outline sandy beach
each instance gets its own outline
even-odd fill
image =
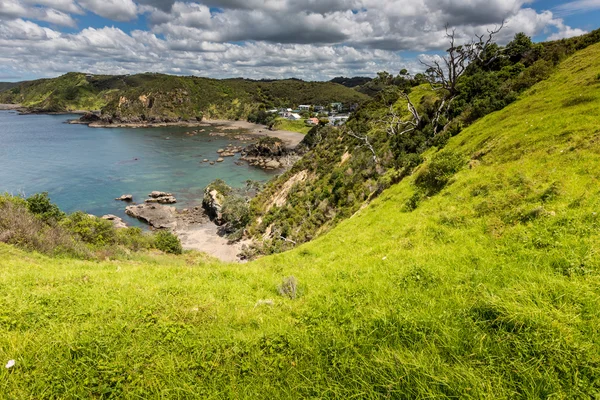
[[[21,108],[21,105],[19,104],[0,104],[0,110],[15,110]]]
[[[279,138],[285,143],[288,148],[294,148],[301,142],[304,137],[304,134],[296,132],[281,130],[270,130],[265,126],[252,123],[245,121],[215,120],[204,120],[205,123],[216,126],[223,130],[235,130],[242,129],[248,131],[245,133],[261,136],[267,136]]]
[[[225,238],[218,235],[218,227],[213,222],[209,221],[204,223],[191,225],[186,226],[180,229],[175,229],[174,232],[179,238],[185,250],[196,250],[210,255],[225,262],[241,262],[237,256],[241,251],[243,243],[239,242],[231,243]]]

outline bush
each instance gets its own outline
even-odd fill
[[[28,202],[20,197],[5,195],[0,197],[0,242],[9,244],[32,251],[36,251],[50,256],[59,255],[66,255],[81,258],[90,258],[91,254],[84,245],[76,241],[64,228],[55,224],[49,225],[37,216],[28,211]]]
[[[80,211],[77,211],[62,220],[60,224],[70,232],[84,242],[96,246],[103,246],[115,243],[116,237],[115,228],[111,222],[103,219],[92,216]]]
[[[420,189],[424,191],[426,195],[434,195],[443,189],[449,181],[452,176],[462,168],[464,162],[461,156],[449,151],[442,151],[433,156],[429,164],[425,166],[420,170],[415,179],[415,185]]]
[[[235,240],[241,238],[243,230],[250,222],[251,218],[249,204],[243,197],[236,195],[231,195],[226,198],[222,207],[222,218],[226,225],[226,229],[229,234],[229,238]]]
[[[58,221],[64,218],[65,214],[61,211],[57,205],[51,203],[49,196],[47,192],[35,194],[26,199],[27,207],[29,211],[43,220],[47,222],[50,221]]]
[[[155,247],[160,250],[166,253],[177,254],[182,254],[183,250],[181,243],[178,237],[172,233],[168,231],[159,231],[155,236]]]
[[[152,235],[146,234],[140,228],[134,227],[130,227],[128,228],[120,229],[116,229],[116,242],[134,251],[145,250],[150,249],[154,243],[154,239]]]

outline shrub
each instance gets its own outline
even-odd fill
[[[116,237],[115,229],[111,222],[103,219],[92,216],[80,211],[78,211],[61,220],[61,226],[62,226],[72,233],[82,241],[95,246],[103,246],[115,243]]]
[[[168,231],[159,231],[155,236],[155,247],[160,250],[166,253],[177,254],[182,254],[183,250],[181,243],[178,237],[172,233]]]
[[[91,255],[84,245],[78,242],[63,228],[55,224],[49,225],[37,216],[29,212],[26,200],[22,198],[8,195],[0,196],[0,242],[9,244],[32,251],[36,251],[48,255],[67,255],[80,258],[90,258]]]
[[[154,239],[152,235],[146,234],[140,228],[134,227],[128,227],[130,228],[118,229],[116,231],[116,242],[134,251],[146,250],[152,247],[154,243]]]
[[[236,195],[231,195],[225,199],[222,209],[222,218],[226,225],[226,229],[229,234],[230,239],[238,239],[241,237],[243,230],[250,222],[251,218],[249,204],[243,197]]]
[[[64,218],[65,214],[61,211],[57,205],[51,203],[49,196],[47,192],[35,194],[26,199],[27,205],[28,210],[35,215],[36,215],[45,221],[58,221]]]
[[[462,157],[459,155],[449,151],[442,151],[433,156],[429,164],[425,166],[420,170],[415,179],[415,185],[424,191],[426,195],[434,195],[443,189],[449,181],[452,176],[461,169],[464,163]]]

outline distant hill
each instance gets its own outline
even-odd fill
[[[331,82],[306,82],[294,79],[271,81],[253,81],[240,78],[221,80],[196,77],[185,77],[151,73],[132,75],[89,75],[74,72],[52,79],[43,79],[21,83],[0,94],[0,103],[20,103],[25,106],[45,111],[102,110],[103,116],[125,121],[147,120],[164,121],[195,118],[201,116],[212,118],[243,119],[253,111],[281,106],[292,107],[302,104],[326,105],[333,102],[339,102],[350,105],[367,101],[368,96],[339,84]]]
[[[20,82],[0,82],[0,92],[10,89],[20,84],[18,83]]]
[[[333,78],[330,82],[340,84],[347,87],[352,88],[363,85],[373,80],[369,77],[351,77],[353,78],[344,77],[340,76],[340,77]]]

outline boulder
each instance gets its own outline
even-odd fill
[[[146,199],[145,202],[148,203],[171,204],[173,204],[177,203],[177,201],[175,197],[171,196],[164,196],[162,197]]]
[[[225,160],[221,157],[217,159],[216,162],[220,163],[224,161]]]
[[[171,195],[173,194],[164,192],[158,191],[152,191],[148,196],[152,198],[166,197],[173,196]]]
[[[113,225],[116,229],[120,229],[127,228],[126,224],[121,218],[111,214],[109,214],[101,217],[101,218],[109,221],[113,223]]]
[[[129,202],[133,201],[133,195],[129,194],[125,194],[117,198],[115,198],[115,200],[120,201],[124,201]]]
[[[131,205],[126,208],[126,214],[142,221],[157,229],[172,229],[176,227],[177,223],[176,219],[177,213],[174,207],[157,204],[141,204],[139,205]]]
[[[264,163],[264,168],[269,169],[276,169],[281,168],[281,164],[278,161],[274,160],[270,160]]]

